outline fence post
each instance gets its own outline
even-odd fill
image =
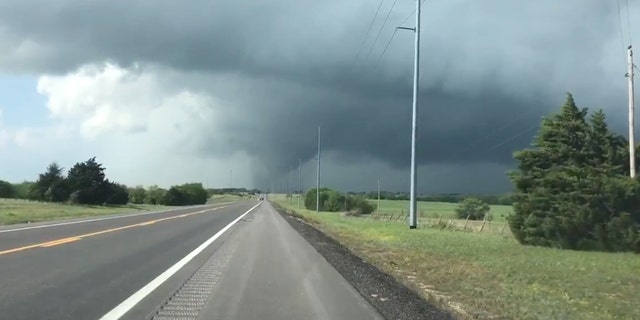
[[[506,227],[507,223],[506,221],[505,221],[500,233],[502,235]]]
[[[438,220],[438,225],[440,225],[442,219],[442,215],[441,214]]]
[[[469,214],[466,219],[465,224],[463,230],[464,231],[468,230],[467,229],[467,226],[470,216]]]
[[[483,220],[483,222],[479,231],[480,232],[482,232],[486,223],[487,220],[485,220],[487,219]]]

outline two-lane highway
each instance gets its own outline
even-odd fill
[[[0,229],[0,319],[91,319],[108,320],[151,319],[155,320],[198,319],[258,319],[262,320],[303,319],[382,319],[378,312],[301,236],[267,202],[245,201],[232,204],[188,208],[156,213],[92,219],[78,221]]]
[[[125,216],[119,217],[33,227],[20,227],[0,230],[0,319],[98,319],[208,239],[258,203],[254,201],[214,206],[189,208],[157,213]],[[168,284],[156,293],[160,302],[175,288]],[[192,262],[198,264],[197,258]]]

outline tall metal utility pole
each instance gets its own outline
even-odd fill
[[[634,113],[634,71],[633,54],[632,47],[631,44],[628,48],[628,71],[626,76],[628,77],[628,95],[629,111],[628,109],[629,117],[629,150],[630,172],[630,177],[634,179],[636,175],[635,146]]]
[[[318,140],[317,161],[317,168],[316,199],[316,212],[319,212],[319,202],[320,198],[319,194],[320,182],[320,175],[321,145],[320,143],[321,139],[321,135],[320,126],[318,126]]]
[[[412,130],[411,153],[411,166],[410,189],[409,228],[413,229],[417,228],[416,201],[417,172],[416,163],[416,147],[417,131],[418,101],[419,79],[419,60],[420,38],[421,0],[416,0],[416,23],[415,28],[397,27],[397,29],[410,30],[414,31],[415,36],[414,69],[413,95],[412,116]]]
[[[377,214],[379,214],[380,210],[380,181],[378,178],[377,185]]]
[[[229,178],[229,186],[231,192],[232,186],[232,169],[230,169]]]
[[[298,205],[299,210],[300,208],[300,203],[303,192],[302,189],[302,182],[301,165],[301,159],[299,158],[298,168],[299,170],[299,188]]]
[[[293,167],[291,165],[290,170],[287,175],[287,185],[289,196],[289,202],[291,203],[293,199],[292,198],[292,193],[293,195],[292,189],[293,189],[291,180],[291,176],[293,171]]]

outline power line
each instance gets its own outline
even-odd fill
[[[401,24],[402,25],[403,25],[415,14],[416,10],[415,7],[413,10],[405,19]],[[422,3],[423,5],[426,0],[422,0],[421,4]]]
[[[621,46],[623,54],[623,60],[626,66],[626,48],[624,38],[623,25],[621,12],[620,5],[620,0],[616,0],[618,17],[619,27],[620,38],[621,42]]]
[[[378,32],[378,33],[370,49],[366,59],[368,59],[370,56],[372,52],[375,47],[375,45],[377,42],[387,22],[389,17],[393,10],[398,0],[394,0],[394,1],[386,16],[384,21]]]
[[[390,38],[385,46],[385,47],[378,59],[377,58],[376,66],[379,66],[379,64],[390,45],[395,36],[397,32],[397,29],[394,29],[394,31]],[[415,13],[416,9],[414,7],[414,9],[410,15],[400,24],[401,26],[405,24]],[[422,0],[422,4],[425,4],[423,3],[427,0]]]
[[[540,125],[541,124],[537,123],[535,125],[528,128],[515,135],[514,135],[507,139],[491,147],[486,149],[487,150],[493,150],[507,143],[516,139],[523,135],[532,131],[540,126]]]
[[[458,157],[474,148],[478,146],[479,143],[493,136],[498,133],[522,120],[527,116],[537,109],[530,108],[527,112],[524,112],[515,118],[503,125],[478,139],[476,139],[466,147],[462,149],[453,156]],[[514,139],[513,136],[502,142],[497,145],[492,147],[492,150]],[[516,134],[516,138],[532,130],[529,128],[520,133]],[[539,123],[536,123],[535,127],[539,127]]]
[[[382,58],[386,52],[395,36],[397,32],[397,29],[394,29],[394,31],[387,43],[384,49],[379,57],[376,62],[376,66],[378,66]]]
[[[359,57],[366,41],[372,29],[373,25],[384,2],[384,0],[381,0],[373,17],[370,23],[367,31],[361,43],[356,56],[354,60],[354,65],[355,63]]]

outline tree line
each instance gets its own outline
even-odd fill
[[[510,229],[521,244],[580,250],[628,251],[640,252],[640,179],[630,177],[629,153],[628,140],[608,129],[605,112],[598,110],[590,115],[587,108],[578,109],[572,96],[568,94],[566,101],[559,111],[543,119],[539,132],[529,148],[513,153],[519,167],[508,174],[516,189],[514,197],[514,214],[508,217]]]
[[[106,176],[104,166],[93,157],[86,161],[77,163],[72,167],[67,172],[55,162],[51,163],[35,182],[25,182],[14,184],[0,180],[0,198],[14,198],[38,201],[90,205],[124,205],[129,203],[177,206],[205,204],[208,200],[210,193],[199,183],[189,183],[172,186],[168,189],[164,189],[157,186],[151,186],[146,189],[140,186],[132,188],[109,180]]]
[[[421,195],[416,197],[416,201],[431,202],[460,203],[468,198],[473,198],[478,199],[490,205],[512,205],[514,199],[514,195],[510,193],[506,194],[489,195],[459,194],[445,194]],[[380,199],[385,200],[409,200],[409,194],[404,192],[380,191]],[[373,191],[362,195],[369,199],[377,199],[378,195],[377,191]]]

